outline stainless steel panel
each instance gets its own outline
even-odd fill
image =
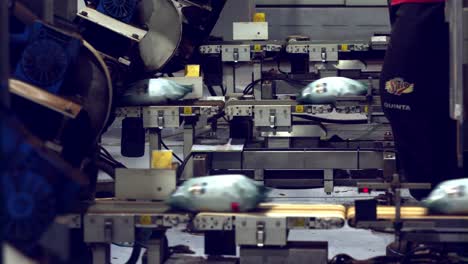
[[[226,3],[212,32],[211,35],[214,36],[222,37],[225,41],[229,41],[233,40],[233,22],[247,22],[252,21],[253,16],[255,11],[255,5],[254,0],[227,0]]]
[[[243,160],[243,169],[308,169],[312,170],[317,169],[379,169],[383,168],[383,153],[370,151],[360,151],[359,153],[354,151],[244,151]]]
[[[377,32],[390,32],[388,9],[387,7],[319,7],[310,8],[264,7],[257,8],[257,12],[264,12],[270,27],[269,34],[270,39],[275,39],[280,40],[285,39],[290,35],[296,34],[310,36],[313,41],[321,40],[332,41],[337,40],[341,41],[358,40],[369,40]]]
[[[143,110],[143,122],[145,128],[178,128],[180,125],[179,107],[145,107]]]
[[[222,46],[222,61],[225,62],[246,62],[251,60],[251,49],[250,45],[226,45]]]
[[[302,246],[295,246],[294,243],[288,243],[288,247],[280,248],[274,247],[270,248],[242,247],[240,249],[240,264],[246,264],[275,263],[273,264],[282,263],[307,264],[324,264],[328,263],[328,242],[306,243],[301,242]]]
[[[88,214],[84,216],[84,241],[93,243],[108,242],[106,243],[114,242],[118,243],[125,242],[133,242],[135,237],[134,236],[134,217],[130,215],[110,215],[106,216],[104,215]]]
[[[117,199],[126,199],[149,200],[163,200],[169,197],[169,196],[176,188],[176,172],[173,170],[138,169],[137,169],[117,169],[116,171],[115,194]]]
[[[246,217],[236,217],[235,221],[236,231],[236,244],[240,246],[248,245],[261,247],[270,245],[271,246],[283,246],[287,244],[287,227],[286,218],[250,217],[244,216]]]
[[[242,153],[240,152],[235,152],[227,153],[229,152],[225,152],[223,153],[213,153],[212,160],[212,169],[218,170],[227,169],[241,169],[242,167]]]
[[[254,111],[254,125],[257,127],[272,127],[270,128],[279,127],[289,127],[292,125],[291,112],[291,106],[255,106]]]

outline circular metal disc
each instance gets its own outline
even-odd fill
[[[143,0],[141,7],[145,22],[148,27],[148,33],[141,41],[139,46],[141,57],[148,71],[153,71],[158,70],[165,66],[172,57],[173,57],[177,50],[181,41],[182,33],[182,17],[172,0]]]

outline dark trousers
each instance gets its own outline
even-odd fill
[[[433,186],[445,180],[458,177],[456,154],[456,123],[449,117],[449,32],[444,13],[445,3],[436,4],[403,4],[391,8],[392,28],[391,42],[387,52],[381,78],[380,90],[382,97],[383,109],[392,126],[400,167],[405,177],[408,182],[431,182]],[[412,195],[418,199],[428,196],[428,191],[411,191]]]

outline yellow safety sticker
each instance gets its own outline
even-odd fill
[[[262,46],[259,44],[255,44],[254,47],[254,51],[257,52],[261,52],[262,50]]]
[[[341,51],[349,51],[349,47],[348,44],[342,44],[341,47]]]
[[[253,18],[253,22],[266,22],[266,14],[264,13],[262,13],[258,12],[260,13],[255,13]]]
[[[295,108],[295,112],[298,113],[304,113],[304,106],[302,105],[297,105]]]
[[[369,107],[367,104],[364,108],[364,113],[367,113],[365,114],[369,113]]]
[[[200,75],[200,65],[186,65],[185,72],[185,77],[199,77]]]
[[[184,107],[183,111],[185,115],[191,115],[193,112],[192,107]]]
[[[152,223],[152,219],[150,215],[142,215],[141,217],[140,215],[139,222],[142,225],[151,225]]]
[[[170,169],[173,167],[172,162],[173,156],[173,152],[171,151],[166,150],[158,151],[160,150],[156,150],[152,152],[151,161],[151,168],[156,169]]]

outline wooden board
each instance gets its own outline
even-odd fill
[[[56,95],[55,95],[37,87],[15,79],[9,79],[9,88],[10,92],[28,100],[60,113],[70,118],[74,118],[78,115],[82,108],[80,105]]]

